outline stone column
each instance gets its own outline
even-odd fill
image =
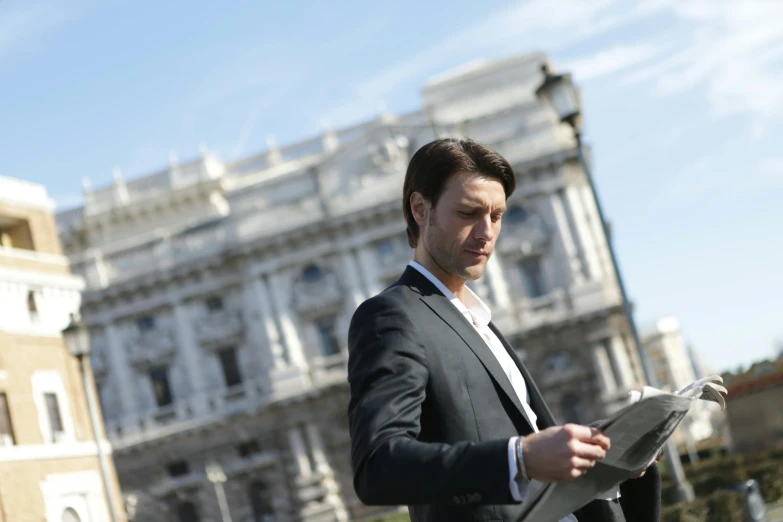
[[[364,277],[365,285],[364,289],[367,296],[375,296],[383,290],[381,282],[377,272],[378,260],[371,246],[365,246],[357,250],[357,255],[360,269]]]
[[[317,472],[321,473],[324,477],[321,484],[326,487],[328,493],[325,501],[333,506],[336,518],[340,522],[348,522],[350,518],[341,497],[339,493],[340,489],[339,485],[335,479],[333,471],[328,462],[325,449],[316,424],[308,423],[306,427],[307,437],[311,453]]]
[[[175,302],[172,306],[175,323],[178,356],[180,354],[188,380],[191,393],[189,398],[191,403],[197,412],[203,412],[206,404],[203,386],[205,378],[201,370],[203,362],[199,361],[201,349],[194,333],[194,325],[189,319],[185,306],[179,302]]]
[[[611,357],[617,376],[618,385],[624,389],[628,389],[634,386],[633,374],[625,344],[620,335],[616,335],[611,338]]]
[[[595,251],[598,261],[601,266],[601,274],[612,274],[612,281],[615,280],[613,267],[610,256],[609,247],[607,243],[608,238],[605,239],[603,225],[600,220],[593,196],[589,187],[590,186],[586,184],[574,190],[578,196],[585,215],[589,217],[587,224],[592,231],[595,239]]]
[[[617,389],[617,385],[612,368],[612,366],[606,346],[602,343],[598,343],[593,346],[592,357],[596,373],[599,379],[600,388],[603,393],[609,394],[614,393]]]
[[[348,304],[352,311],[356,309],[367,297],[361,287],[361,278],[355,252],[351,250],[347,250],[342,254],[341,265],[343,276],[343,280],[346,286]]]
[[[313,471],[311,466],[310,459],[307,452],[307,448],[300,427],[290,428],[288,432],[289,441],[294,460],[297,466],[298,476],[307,476],[311,475]]]
[[[353,314],[358,307],[368,296],[364,293],[361,287],[361,278],[355,252],[351,250],[347,250],[342,254],[341,266],[346,292],[345,306],[341,315],[338,327],[338,334],[341,339],[347,339],[351,321]]]
[[[558,233],[568,260],[570,276],[576,284],[580,284],[584,282],[584,275],[581,260],[580,261],[578,250],[573,237],[566,212],[559,193],[554,193],[550,195],[550,202],[556,222]]]
[[[139,391],[134,384],[134,371],[129,360],[125,355],[125,350],[115,326],[111,323],[107,323],[104,327],[105,334],[107,339],[107,351],[110,373],[114,378],[117,387],[116,391],[119,397],[119,400],[122,411],[122,417],[136,415],[140,413],[138,398]]]
[[[588,213],[582,203],[579,191],[579,187],[570,186],[565,189],[566,203],[568,207],[570,216],[577,233],[580,237],[580,244],[583,246],[582,251],[583,259],[588,269],[589,278],[595,280],[599,280],[603,278],[603,269],[599,255],[599,246],[602,242],[597,241],[591,223],[595,218]]]
[[[485,273],[481,280],[489,287],[495,307],[498,310],[505,310],[509,307],[510,299],[508,287],[497,252],[492,255],[487,263]]]
[[[245,296],[248,310],[258,310],[258,315],[247,312],[248,322],[260,327],[250,330],[254,332],[260,331],[261,339],[265,347],[260,355],[265,364],[276,369],[284,368],[288,364],[286,353],[281,341],[280,333],[274,319],[267,282],[259,278],[253,278],[246,281]]]
[[[331,468],[329,465],[324,446],[317,427],[313,423],[308,423],[306,427],[307,438],[314,463],[317,471],[326,474],[331,473]]]
[[[304,354],[301,340],[294,322],[293,313],[289,304],[291,300],[291,275],[283,272],[279,272],[269,277],[269,282],[272,300],[276,311],[281,334],[287,350],[288,357],[288,361],[291,365],[306,369],[308,366]]]

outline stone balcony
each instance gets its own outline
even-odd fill
[[[302,369],[292,367],[273,372],[270,379],[266,377],[245,381],[236,387],[206,390],[200,393],[187,395],[167,406],[160,408],[155,408],[139,413],[105,421],[106,431],[113,446],[119,451],[178,432],[189,427],[223,421],[224,417],[255,409],[267,404],[297,396],[312,388],[312,381]]]
[[[383,252],[379,252],[377,256],[378,262],[378,273],[382,279],[397,277],[404,271],[406,266],[413,258],[413,253],[412,249],[408,247],[407,243],[404,244],[400,241],[390,241],[388,248]]]
[[[320,279],[313,281],[306,281],[302,280],[295,282],[293,292],[293,300],[296,311],[304,316],[313,316],[328,312],[336,311],[344,298],[345,293],[341,286],[337,276],[332,273],[325,273]]]
[[[169,362],[173,357],[176,351],[176,342],[174,333],[171,327],[167,326],[159,326],[151,330],[141,332],[127,340],[127,349],[131,363],[140,368],[148,368],[148,367]]]
[[[498,250],[505,255],[514,256],[514,254],[521,255],[528,255],[538,253],[547,245],[551,238],[551,234],[547,229],[542,219],[537,215],[533,213],[520,223],[512,223],[504,226],[497,245]]]
[[[235,310],[222,310],[213,312],[199,318],[195,325],[196,334],[200,343],[207,348],[218,348],[238,344],[244,338],[245,332],[245,326],[243,318],[240,312]]]

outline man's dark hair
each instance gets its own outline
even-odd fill
[[[458,172],[467,171],[479,173],[483,177],[498,180],[503,185],[506,199],[510,197],[516,186],[515,176],[509,163],[497,152],[471,139],[457,139],[450,138],[436,140],[421,147],[412,157],[407,170],[403,188],[403,212],[407,225],[408,244],[413,248],[417,246],[419,235],[419,227],[412,214],[410,199],[413,192],[418,192],[435,207],[449,179]]]

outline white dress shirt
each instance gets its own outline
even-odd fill
[[[411,261],[409,265],[417,270],[438,288],[475,328],[495,356],[504,372],[512,385],[535,432],[539,431],[536,424],[537,416],[530,406],[525,381],[520,371],[500,340],[488,326],[491,320],[491,309],[466,285],[464,303],[427,269],[416,261]],[[527,497],[529,482],[517,482],[515,478],[518,472],[515,453],[515,444],[518,437],[511,437],[508,444],[509,480],[509,488],[513,499],[521,503]],[[577,522],[576,518],[572,515],[568,515],[559,522]]]

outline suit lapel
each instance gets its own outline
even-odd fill
[[[514,350],[506,340],[502,334],[498,331],[494,324],[490,322],[489,326],[504,346],[512,359],[519,369],[525,381],[527,391],[530,401],[531,409],[537,414],[539,429],[544,429],[556,425],[555,420],[530,374]]]
[[[468,347],[477,357],[493,379],[500,387],[532,428],[532,424],[525,412],[519,398],[497,359],[481,336],[456,307],[444,296],[440,292],[436,294],[424,295],[420,299],[461,337]]]

